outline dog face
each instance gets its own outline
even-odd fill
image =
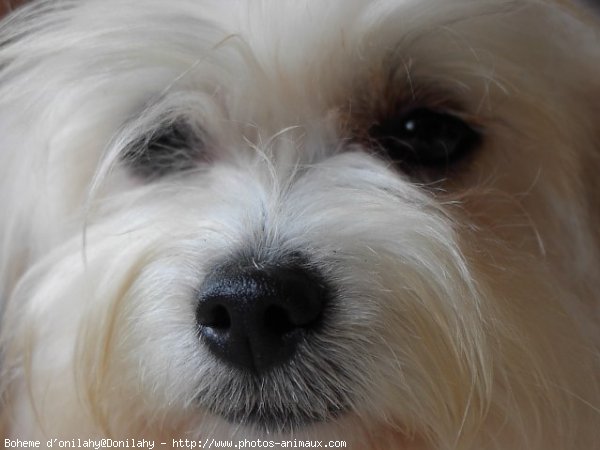
[[[563,6],[548,2],[491,0],[270,1],[39,1],[8,19],[2,30],[0,89],[2,380],[4,435],[18,438],[133,437],[167,440],[181,437],[346,439],[351,448],[462,449],[590,449],[598,442],[598,268],[598,76],[600,53],[596,32]]]

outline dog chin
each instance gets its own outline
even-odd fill
[[[349,448],[431,450],[592,449],[600,442],[599,279],[600,260],[598,183],[600,56],[596,19],[563,2],[490,0],[329,0],[252,2],[120,0],[40,0],[13,13],[0,28],[0,352],[0,434],[7,439],[139,438],[165,442],[180,438],[345,440]]]

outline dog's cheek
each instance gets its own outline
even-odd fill
[[[94,268],[84,276],[73,278],[72,272],[84,272],[80,258],[62,255],[59,259],[48,260],[45,268],[39,267],[37,274],[30,273],[27,278],[13,294],[15,300],[6,312],[6,319],[18,325],[4,332],[6,364],[15,371],[22,373],[22,377],[6,385],[10,409],[15,417],[26,418],[17,422],[23,428],[15,432],[43,438],[43,430],[49,428],[56,430],[57,436],[67,436],[71,429],[71,424],[77,424],[89,433],[96,431],[89,427],[91,413],[80,405],[86,389],[81,390],[74,366],[78,346],[82,343],[79,337],[82,320],[89,301],[98,301],[90,289],[95,285],[93,278],[99,275]],[[57,404],[66,405],[60,415],[52,413]]]
[[[69,437],[74,425],[85,435],[91,436],[102,433],[127,436],[127,432],[154,435],[160,430],[148,428],[141,416],[131,416],[133,407],[141,410],[154,403],[152,395],[145,398],[138,386],[146,370],[161,370],[165,364],[147,365],[149,347],[138,344],[143,338],[136,330],[150,313],[141,307],[157,308],[156,304],[147,304],[144,297],[135,298],[134,285],[155,257],[151,251],[153,238],[147,235],[142,239],[123,239],[117,235],[98,241],[93,233],[86,249],[86,262],[82,257],[79,238],[52,254],[24,279],[14,294],[14,299],[6,313],[7,320],[19,326],[4,330],[6,373],[12,369],[22,374],[22,378],[6,385],[11,414],[8,420],[19,417],[23,428],[11,432],[34,437],[43,437],[44,429],[52,429],[54,437]],[[165,302],[181,293],[181,281],[176,289],[162,291]],[[53,412],[57,405],[62,405],[60,415]],[[145,338],[151,343],[156,331]],[[168,423],[172,430],[178,429],[174,423]],[[122,398],[132,399],[124,404]],[[187,327],[194,327],[192,319]],[[127,430],[119,429],[127,423]],[[147,352],[140,356],[140,349]]]

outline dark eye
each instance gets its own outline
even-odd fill
[[[401,113],[384,119],[371,127],[369,134],[383,149],[388,157],[402,168],[409,171],[416,169],[444,169],[458,162],[470,154],[472,150],[478,146],[481,140],[481,136],[479,132],[455,115],[424,108],[420,108]]]
[[[145,136],[132,143],[123,155],[123,159],[133,174],[145,179],[155,179],[166,175],[193,169],[205,158],[205,146],[204,139],[191,126],[184,122],[172,122],[164,125]]]

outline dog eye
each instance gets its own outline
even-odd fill
[[[133,174],[144,179],[155,179],[167,175],[192,169],[198,165],[205,157],[204,140],[188,124],[180,122],[173,122],[161,127],[131,144],[128,149],[123,155],[123,159],[127,166]]]
[[[410,171],[416,169],[445,169],[466,157],[482,141],[480,132],[455,115],[424,108],[418,108],[389,117],[372,126],[369,132],[371,138],[375,140],[382,148],[387,156],[404,170]]]

